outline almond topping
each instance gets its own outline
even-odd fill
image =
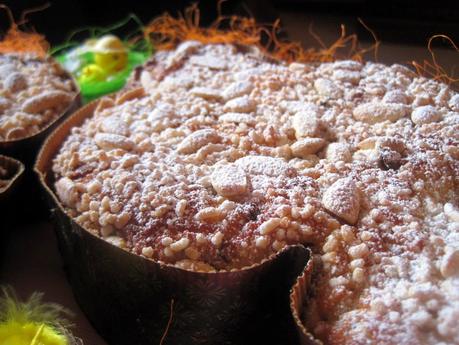
[[[247,180],[246,173],[241,169],[237,166],[233,164],[228,164],[216,168],[211,176],[211,182],[213,187],[218,194],[227,197],[233,196],[240,195],[245,193],[247,189]]]
[[[358,189],[354,181],[349,178],[344,178],[339,180],[338,180],[326,190],[322,200],[324,207],[333,214],[344,220],[350,224],[355,224],[358,218],[360,207],[360,197]]]
[[[358,106],[354,109],[353,114],[354,118],[359,121],[366,122],[372,124],[385,121],[389,121],[394,122],[408,114],[409,108],[408,106],[402,104],[392,103],[381,103],[374,102],[370,103],[365,103]]]
[[[212,143],[218,143],[221,139],[220,135],[213,129],[202,129],[192,133],[188,136],[178,145],[177,150],[179,153],[186,154],[190,154],[195,152],[199,149],[207,144]]]

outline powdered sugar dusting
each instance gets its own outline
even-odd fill
[[[286,162],[279,158],[275,158],[264,156],[247,156],[239,159],[234,163],[244,169],[248,173],[252,175],[256,175],[279,176],[287,174],[289,168]]]
[[[184,44],[175,51],[158,54],[142,73],[148,95],[102,109],[80,127],[74,128],[53,164],[62,201],[78,222],[109,241],[136,253],[188,269],[205,270],[236,268],[251,264],[292,243],[303,243],[311,248],[321,263],[315,291],[305,313],[305,323],[316,336],[330,344],[459,344],[459,278],[458,274],[459,226],[458,220],[459,122],[458,95],[443,84],[417,76],[404,66],[346,61],[310,65],[274,63],[253,52],[244,52],[231,45]],[[133,87],[142,81],[131,80]]]

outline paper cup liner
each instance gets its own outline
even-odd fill
[[[2,225],[8,225],[14,218],[11,213],[19,206],[16,201],[15,194],[23,182],[24,172],[25,169],[23,164],[19,161],[10,157],[0,155],[0,168],[6,171],[6,177],[1,178],[0,191],[0,206],[2,217],[1,218]]]
[[[0,168],[7,172],[5,178],[0,177],[2,181],[0,185],[0,202],[5,202],[6,200],[11,194],[18,185],[24,172],[24,165],[19,161],[10,157],[0,155]]]
[[[314,260],[311,258],[308,262],[302,274],[299,276],[290,293],[290,308],[296,327],[298,334],[300,345],[323,345],[323,343],[312,335],[306,327],[303,321],[303,313],[310,297],[311,297],[311,293],[313,284],[313,276],[315,268],[314,265]]]
[[[291,298],[290,292],[299,275],[309,267],[310,251],[302,245],[289,246],[259,263],[241,269],[208,273],[189,271],[139,256],[111,244],[80,226],[69,216],[59,201],[54,191],[54,177],[51,169],[52,161],[72,127],[82,124],[85,119],[93,115],[99,101],[94,101],[68,117],[47,139],[38,156],[35,168],[54,216],[59,247],[64,260],[66,272],[79,305],[97,330],[110,344],[250,344],[298,344],[300,340],[295,317],[289,306],[295,300],[295,308],[300,306],[299,293],[306,283],[296,284]]]

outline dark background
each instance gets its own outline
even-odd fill
[[[298,15],[308,15],[312,21],[335,20],[337,29],[343,21],[350,32],[357,32],[362,42],[371,40],[371,35],[357,22],[357,17],[362,18],[368,26],[374,30],[382,42],[390,42],[421,45],[425,46],[429,37],[437,33],[447,34],[457,42],[459,38],[459,1],[434,0],[430,2],[401,0],[397,1],[345,0],[324,1],[316,0],[227,0],[223,4],[224,13],[251,14],[261,22],[271,22],[287,13]],[[126,18],[128,13],[134,13],[145,23],[165,11],[176,13],[193,2],[184,0],[150,1],[126,1],[122,2],[103,0],[62,0],[49,1],[50,7],[38,13],[29,14],[28,19],[38,32],[44,33],[52,44],[60,44],[65,40],[69,33],[78,28],[93,26],[106,26]],[[2,2],[10,7],[18,20],[23,10],[46,4],[45,0],[11,0]],[[199,1],[200,5],[203,25],[209,24],[216,16],[216,1]],[[10,25],[4,10],[0,15],[0,28],[3,32]],[[304,22],[304,33],[306,34],[309,23]],[[440,40],[435,44],[443,45]]]
[[[345,25],[347,34],[357,34],[361,47],[369,47],[374,43],[374,39],[368,30],[359,22],[358,17],[376,33],[378,39],[381,43],[377,56],[369,54],[364,58],[388,64],[399,63],[410,65],[412,61],[422,62],[433,60],[427,48],[429,38],[436,34],[445,34],[459,44],[459,1],[433,0],[428,2],[411,0],[244,0],[227,0],[222,3],[223,15],[234,14],[254,16],[261,23],[271,23],[280,18],[283,29],[280,37],[301,42],[304,47],[320,47],[319,43],[309,32],[310,26],[326,45],[330,46],[340,36],[340,23]],[[97,26],[106,27],[127,18],[129,13],[134,13],[145,24],[166,11],[174,15],[196,1],[178,0],[117,1],[113,0],[50,0],[48,9],[28,15],[28,25],[46,36],[52,46],[63,44],[72,32],[79,29]],[[443,39],[436,39],[432,45],[436,55],[436,59],[449,75],[459,78],[459,52],[454,51],[450,43]],[[8,0],[3,3],[10,7],[16,19],[20,18],[22,11],[46,4],[46,0]],[[201,25],[207,25],[217,18],[217,0],[203,0],[198,2],[201,13]],[[9,20],[4,9],[0,14],[0,36],[9,27]],[[139,28],[132,22],[115,33],[123,37]],[[80,35],[75,38],[80,41],[88,37]]]

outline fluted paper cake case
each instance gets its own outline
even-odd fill
[[[24,165],[19,161],[10,157],[0,155],[0,168],[6,172],[6,176],[3,178],[1,175],[0,178],[5,182],[0,185],[0,202],[4,203],[14,190],[20,182],[21,179],[24,172]]]
[[[7,173],[4,177],[0,176],[2,182],[0,185],[0,210],[2,229],[0,232],[0,236],[4,236],[9,227],[10,222],[14,221],[14,215],[13,217],[14,210],[20,206],[15,197],[16,193],[22,182],[25,168],[23,164],[19,161],[10,157],[0,155],[0,168]]]
[[[58,200],[53,190],[52,160],[72,127],[80,124],[94,113],[98,100],[82,108],[67,119],[48,138],[39,154],[35,168],[53,211],[60,250],[65,262],[65,267],[77,301],[98,332],[111,344],[185,344],[299,344],[299,334],[289,302],[291,288],[307,266],[311,252],[303,246],[290,246],[260,263],[238,270],[209,273],[188,271],[139,256],[117,247],[94,235],[75,222],[66,212]]]
[[[302,314],[311,294],[312,279],[314,271],[314,260],[310,257],[302,273],[296,281],[290,292],[290,308],[298,332],[299,340],[301,345],[322,345],[322,342],[314,338],[312,334],[308,331],[303,322]]]

